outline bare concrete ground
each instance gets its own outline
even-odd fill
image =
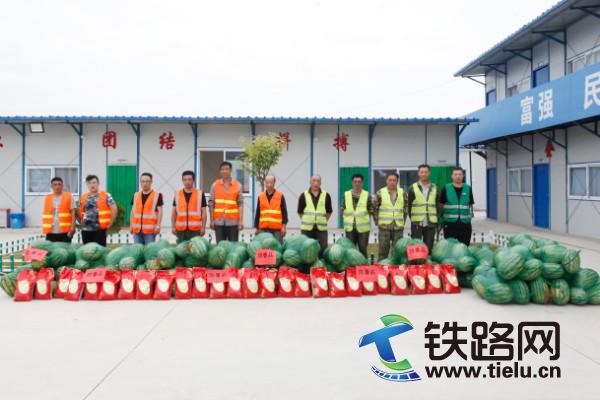
[[[600,368],[600,308],[592,306],[495,306],[486,303],[469,290],[454,295],[392,296],[328,299],[242,299],[171,301],[69,302],[60,300],[15,303],[4,295],[0,296],[0,339],[3,348],[0,366],[0,385],[3,399],[307,399],[379,399],[402,398],[425,399],[441,398],[450,399],[597,399]],[[561,368],[561,379],[442,379],[424,378],[419,382],[399,383],[384,381],[370,371],[371,365],[380,365],[375,347],[358,348],[358,338],[382,326],[377,318],[390,313],[402,314],[413,322],[415,329],[391,340],[397,358],[408,358],[417,372],[424,376],[427,365],[484,365],[480,362],[464,362],[456,356],[437,364],[429,360],[425,344],[424,329],[428,322],[456,321],[467,326],[476,321],[517,323],[523,321],[557,321],[561,327],[561,358],[551,364],[545,354],[523,360],[533,365],[555,365]],[[570,246],[582,248],[583,264],[597,268],[600,264],[600,245],[598,241],[535,231],[538,236],[552,237]],[[516,226],[477,220],[476,229],[511,233],[530,230]]]

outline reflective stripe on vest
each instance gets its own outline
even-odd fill
[[[321,193],[318,200],[316,209],[315,209],[310,192],[305,190],[304,195],[306,204],[302,214],[301,225],[301,229],[309,231],[313,229],[313,228],[316,223],[318,231],[327,231],[326,205],[325,207],[327,194],[324,190]]]
[[[448,183],[445,187],[447,201],[443,209],[444,210],[443,217],[444,221],[449,222],[455,222],[459,221],[463,223],[470,223],[472,216],[470,200],[471,187],[467,184],[463,184],[460,199],[457,198],[456,191],[452,183]]]
[[[130,223],[130,227],[134,233],[154,234],[155,232],[158,221],[157,203],[158,203],[159,194],[151,190],[144,204],[142,204],[142,192],[136,192],[134,195],[134,199]]]
[[[437,189],[434,183],[430,183],[430,189],[426,200],[425,197],[418,183],[414,182],[412,187],[415,197],[412,203],[409,214],[412,222],[420,222],[424,221],[426,215],[430,223],[438,223],[436,205]]]
[[[110,224],[112,211],[108,203],[108,196],[106,192],[98,192],[98,199],[97,203],[98,213],[98,222],[101,229],[107,229]],[[87,192],[81,196],[80,203],[80,214],[82,222],[84,221],[85,209],[85,205],[89,193]]]
[[[282,220],[283,222],[281,206],[282,193],[277,191],[273,193],[270,202],[266,193],[267,192],[262,192],[259,196],[260,213],[258,229],[281,229],[283,225]]]
[[[183,189],[180,190],[175,198],[175,210],[177,211],[176,220],[176,225],[175,227],[177,231],[182,231],[187,230],[194,231],[198,231],[202,229],[202,195],[203,191],[195,188],[191,191],[189,202],[186,201],[185,193]]]
[[[354,208],[352,190],[350,190],[345,192],[345,207],[343,215],[344,228],[346,232],[352,232],[355,223],[357,232],[361,233],[370,232],[370,218],[367,207],[368,193],[364,189],[361,193],[355,209]]]
[[[398,227],[404,227],[404,192],[402,188],[398,187],[396,200],[394,204],[392,204],[390,195],[386,186],[380,190],[381,200],[381,205],[379,206],[378,219],[378,226],[387,225],[393,223]]]
[[[61,233],[68,233],[72,225],[72,212],[71,210],[72,196],[70,192],[62,192],[61,199],[58,209],[58,231]],[[46,196],[44,206],[42,217],[42,232],[45,234],[52,233],[54,220],[54,194],[50,194]]]
[[[213,220],[217,220],[223,218],[234,221],[239,219],[239,209],[238,200],[241,184],[236,180],[231,181],[227,191],[226,191],[222,180],[219,179],[214,182],[214,190],[215,196],[214,200]]]

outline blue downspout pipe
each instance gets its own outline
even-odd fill
[[[368,191],[371,192],[373,188],[372,175],[372,142],[376,124],[372,124],[368,126]]]
[[[198,182],[199,180],[197,176],[198,172],[198,166],[197,168],[198,162],[198,125],[199,124],[190,122],[190,125],[192,130],[193,136],[194,168],[194,174],[196,177],[195,183],[197,187],[198,186]]]
[[[9,125],[20,135],[22,139],[21,154],[21,167],[22,171],[21,182],[21,210],[24,214],[25,210],[25,163],[26,143],[25,124],[23,123],[19,124],[11,123],[4,121]]]
[[[313,121],[310,126],[310,176],[312,177],[314,174],[314,146],[315,126],[315,122]]]
[[[252,212],[251,221],[253,217],[254,219],[256,205],[255,207],[255,178],[256,177],[252,176],[252,189],[251,187],[252,193],[252,202],[251,200],[252,206]],[[256,134],[256,126],[254,122],[255,121],[251,121],[251,134],[253,139],[255,138]]]

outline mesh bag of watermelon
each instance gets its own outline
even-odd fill
[[[408,269],[406,265],[402,265],[394,268],[389,268],[390,280],[390,288],[391,294],[396,295],[408,295],[410,291],[409,292],[408,277]]]
[[[378,265],[377,274],[376,289],[377,293],[384,294],[390,294],[389,274],[387,265]]]
[[[175,272],[174,297],[177,299],[188,299],[192,298],[192,280],[193,276],[192,269],[183,267],[179,267],[175,269]]]
[[[171,296],[172,288],[174,277],[174,270],[160,270],[156,272],[156,279],[155,288],[154,292],[153,299],[158,300],[170,300]]]
[[[310,274],[311,284],[313,297],[327,297],[329,294],[327,275],[327,271],[325,267],[315,267],[311,269]]]
[[[294,297],[311,297],[310,282],[310,275],[305,273],[297,272],[294,274],[295,282]]]
[[[439,265],[426,264],[422,266],[425,268],[427,276],[427,293],[443,293],[442,281],[441,274],[441,269]]]
[[[252,268],[247,268],[243,270],[242,283],[242,292],[244,298],[256,298],[260,297],[260,277],[261,273],[260,269]]]
[[[16,288],[14,298],[15,301],[31,301],[33,297],[33,293],[35,285],[37,272],[33,270],[23,270],[18,273],[16,283]]]
[[[411,294],[427,294],[427,279],[426,268],[420,265],[408,265],[408,275],[410,283],[411,289]]]
[[[86,300],[98,300],[100,288],[101,285],[98,283],[89,283],[89,282],[84,284],[83,299]]]
[[[121,271],[121,279],[119,287],[118,295],[118,299],[124,299],[131,300],[136,298],[136,270],[126,269]]]
[[[379,267],[377,266],[370,266],[373,270],[367,274],[360,275],[360,271],[361,270],[357,269],[357,274],[361,282],[362,292],[363,295],[375,295],[378,293],[377,286],[378,271]]]
[[[327,274],[329,286],[329,297],[347,297],[348,293],[346,289],[345,280],[345,276],[344,272],[328,272]]]
[[[348,267],[345,272],[346,282],[346,288],[348,296],[361,296],[362,292],[360,282],[357,278],[356,273],[356,267]]]
[[[153,293],[154,285],[156,277],[156,270],[137,270],[136,273],[136,299],[141,300],[153,299]]]
[[[81,295],[83,291],[84,286],[85,286],[82,280],[84,273],[81,271],[76,269],[72,269],[70,274],[69,279],[68,289],[64,296],[64,300],[74,301],[78,301],[81,299]]]
[[[243,298],[242,284],[243,270],[236,268],[230,268],[226,270],[228,276],[227,289],[227,298]]]
[[[460,293],[461,289],[459,285],[457,274],[455,269],[453,265],[447,264],[440,264],[443,286],[443,293]]]
[[[104,280],[100,286],[100,290],[98,296],[99,300],[116,300],[117,298],[119,283],[121,279],[121,272],[117,271],[107,270],[104,277]]]
[[[295,274],[298,270],[283,266],[281,268],[280,266],[277,276],[278,297],[294,297],[295,285]]]
[[[260,298],[268,298],[277,297],[277,289],[276,285],[277,277],[277,269],[269,268],[260,269],[261,273],[260,282]]]
[[[193,267],[192,270],[192,277],[193,281],[192,290],[192,298],[207,298],[209,295],[208,285],[207,282],[206,273],[207,269],[203,267]]]
[[[41,268],[38,272],[36,278],[35,285],[34,298],[37,299],[48,300],[52,298],[52,285],[54,277],[54,269],[50,268]]]
[[[68,292],[70,276],[71,276],[72,270],[71,268],[64,268],[59,272],[58,279],[56,289],[54,293],[54,298],[64,298],[65,294]]]

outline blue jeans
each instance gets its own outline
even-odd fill
[[[134,243],[138,244],[142,244],[145,245],[156,241],[156,234],[155,234],[134,233],[136,234],[133,234]]]

